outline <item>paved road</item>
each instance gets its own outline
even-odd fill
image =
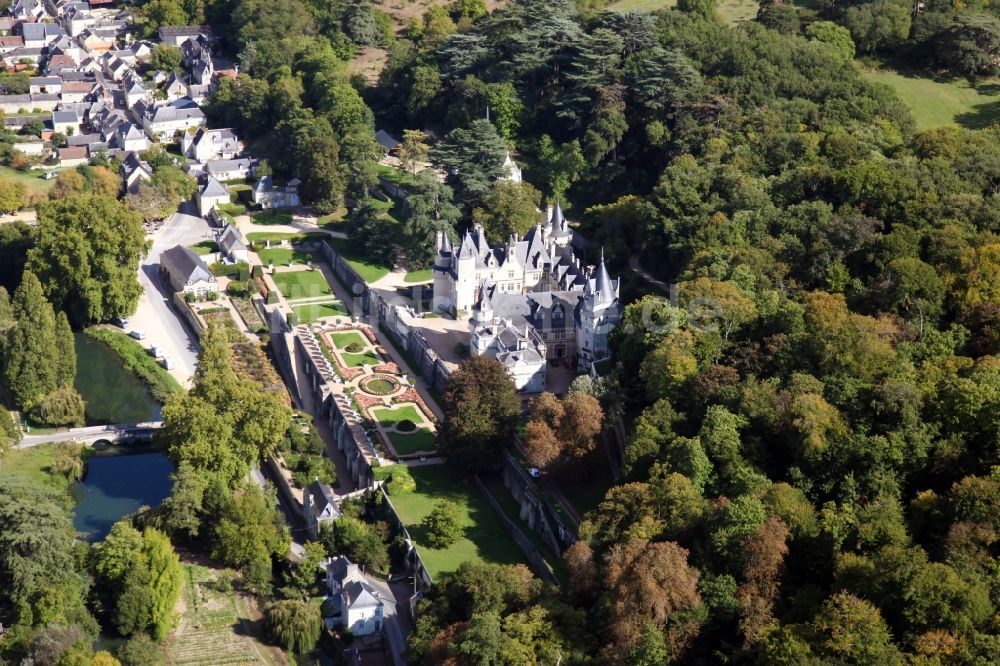
[[[412,592],[406,584],[390,584],[370,576],[365,576],[367,582],[377,589],[385,602],[384,609],[383,634],[386,638],[393,653],[396,666],[406,666],[406,662],[403,656],[406,650],[406,636],[412,631],[408,613],[407,600]]]
[[[137,424],[128,424],[86,427],[64,430],[59,432],[35,435],[25,435],[15,448],[28,448],[44,444],[71,441],[79,439],[87,439],[105,434],[109,436],[116,435],[126,435],[134,433],[143,433],[161,428],[163,421],[157,421]]]
[[[171,374],[183,385],[188,386],[195,370],[199,349],[195,335],[170,304],[171,293],[169,288],[164,288],[159,277],[159,257],[162,252],[179,244],[189,246],[206,239],[211,233],[208,224],[203,220],[193,221],[188,218],[182,223],[173,220],[165,222],[163,228],[152,235],[153,245],[140,267],[139,280],[144,290],[136,312],[130,319],[130,329],[137,329],[147,333],[147,338],[143,341],[146,346],[157,345],[176,362]]]

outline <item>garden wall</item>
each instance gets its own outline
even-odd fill
[[[323,254],[336,276],[351,294],[359,296],[366,315],[368,311],[369,290],[367,284],[347,261],[343,259],[328,242],[320,242],[320,247]],[[358,316],[358,313],[351,313]]]
[[[549,569],[543,557],[537,548],[515,523],[511,520],[484,483],[478,476],[474,478],[476,484],[496,513],[504,528],[521,549],[525,555],[532,570],[543,580],[558,586],[560,582]]]
[[[410,572],[418,580],[418,588],[423,590],[433,585],[433,581],[420,556],[405,525],[399,517],[389,496],[385,491],[382,484],[378,484],[377,492],[381,493],[386,510],[386,516],[395,522],[394,526],[404,537],[409,547],[406,559]]]
[[[388,302],[381,292],[372,290],[369,297],[373,302],[372,310],[376,313],[381,330],[391,337],[396,344],[409,355],[408,362],[417,366],[412,370],[421,376],[428,385],[438,390],[443,390],[450,377],[450,373],[444,363],[421,332],[407,324],[405,318],[400,314],[406,311],[394,304]]]
[[[513,456],[509,452],[504,451],[501,471],[504,483],[520,506],[520,518],[541,536],[545,542],[557,555],[561,555],[569,547],[578,540],[575,531],[570,528],[546,500],[540,498],[535,483]]]

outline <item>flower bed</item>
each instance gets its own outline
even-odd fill
[[[395,379],[381,375],[374,375],[363,380],[359,384],[359,388],[363,391],[373,395],[382,396],[388,395],[394,392],[399,385]]]
[[[377,373],[388,374],[397,376],[402,374],[398,366],[393,362],[388,362],[375,366],[372,372]]]
[[[374,396],[368,395],[363,392],[354,392],[352,396],[359,406],[367,413],[367,408],[373,406],[384,406],[382,399]]]
[[[436,421],[434,414],[419,394],[415,388],[411,387],[395,398],[394,397],[394,402],[402,403],[403,402],[412,402],[416,403],[427,418],[432,422]]]

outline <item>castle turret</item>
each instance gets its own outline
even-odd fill
[[[576,338],[580,369],[587,371],[595,361],[608,357],[608,338],[610,333],[620,321],[622,312],[618,294],[620,281],[614,281],[607,271],[602,250],[600,263],[587,278],[580,305],[578,329]]]

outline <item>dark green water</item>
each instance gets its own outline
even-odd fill
[[[77,357],[77,372],[74,384],[86,403],[86,417],[88,425],[143,422],[160,418],[160,406],[150,393],[145,384],[124,367],[120,358],[110,347],[78,331],[75,335],[75,345]]]
[[[77,503],[74,516],[74,527],[90,542],[102,540],[120,518],[139,509],[143,505],[156,507],[170,494],[172,483],[169,477],[174,468],[165,454],[158,452],[143,453],[120,455],[95,455],[88,460],[85,479],[73,487],[73,496]]]

